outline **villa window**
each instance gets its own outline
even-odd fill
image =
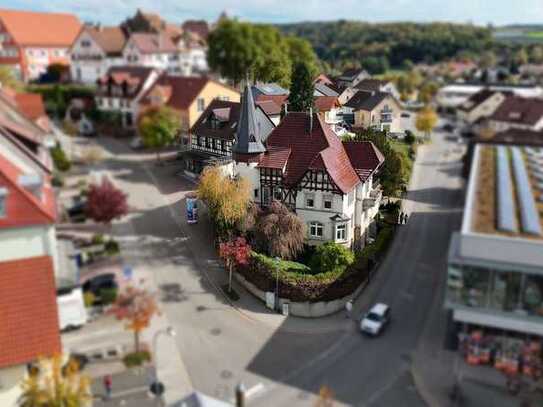
[[[309,226],[309,233],[311,237],[316,238],[321,238],[323,237],[324,225],[318,222],[311,222]]]
[[[346,229],[346,224],[339,224],[341,225],[336,225],[336,240],[338,241],[342,241],[346,240],[347,236]]]
[[[315,204],[314,199],[314,195],[306,195],[305,198],[305,206],[308,208],[314,208]]]
[[[197,108],[198,112],[203,112],[205,109],[205,102],[204,98],[198,98],[197,101]]]
[[[333,198],[330,196],[325,196],[323,199],[323,205],[324,209],[332,209],[333,203]]]

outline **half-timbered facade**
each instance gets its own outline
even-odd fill
[[[281,122],[265,139],[260,136],[258,124],[253,120],[254,106],[251,95],[246,92],[242,101],[242,111],[232,151],[234,160],[233,175],[244,177],[252,183],[254,201],[265,208],[273,200],[279,200],[296,212],[306,224],[307,242],[314,245],[327,241],[334,241],[349,247],[362,246],[371,233],[371,226],[377,213],[381,197],[380,189],[374,185],[373,178],[384,161],[383,155],[369,142],[342,142],[319,114],[293,112],[286,115]]]

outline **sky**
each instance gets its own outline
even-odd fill
[[[167,20],[174,22],[189,19],[204,19],[214,22],[222,11],[227,11],[228,15],[255,22],[282,23],[286,22],[347,19],[352,19],[372,22],[393,21],[415,21],[419,22],[438,21],[469,22],[482,25],[488,24],[503,25],[514,23],[522,23],[543,24],[543,0],[219,0],[0,0],[0,7],[42,11],[69,12],[77,14],[81,20],[106,24],[115,24],[134,14],[136,8],[159,13]]]

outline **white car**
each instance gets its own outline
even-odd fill
[[[360,322],[360,330],[364,333],[375,336],[379,335],[390,321],[391,317],[390,307],[383,303],[377,303],[364,315]]]

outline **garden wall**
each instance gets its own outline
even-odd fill
[[[279,301],[280,309],[286,302],[289,306],[289,314],[293,316],[308,318],[318,318],[333,314],[342,310],[345,310],[345,305],[349,300],[357,298],[366,287],[369,284],[370,278],[366,278],[356,289],[354,292],[341,298],[329,301],[307,302],[294,302],[288,299],[279,297]],[[266,301],[266,292],[260,289],[246,279],[240,274],[240,273],[234,272],[234,278],[252,294],[265,303]],[[376,268],[375,267],[370,274],[371,276]]]

